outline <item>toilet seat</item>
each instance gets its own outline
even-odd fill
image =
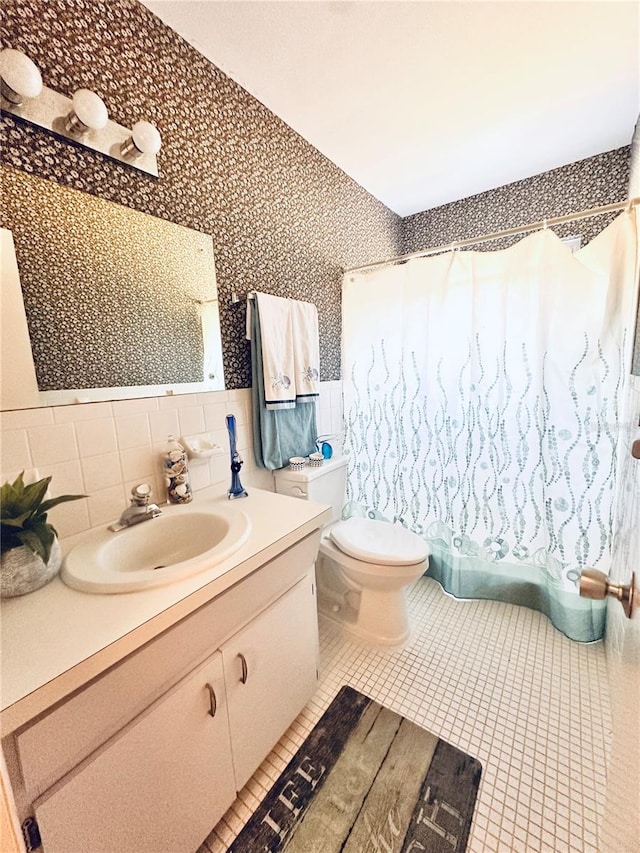
[[[416,534],[400,526],[383,521],[358,517],[354,517],[337,523],[330,528],[329,535],[332,541],[343,553],[363,562],[389,566],[406,566],[423,562],[429,554],[427,543]]]
[[[427,571],[428,561],[427,557],[417,563],[405,564],[393,566],[381,561],[372,562],[352,557],[338,547],[333,541],[330,535],[322,537],[320,545],[319,552],[332,560],[342,569],[347,571],[353,579],[357,574],[361,579],[365,577],[374,578],[384,578],[396,583],[404,577],[413,578],[417,570],[418,575]]]

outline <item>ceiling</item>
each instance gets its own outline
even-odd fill
[[[424,0],[274,2],[270,0],[145,0],[143,4],[389,208],[405,216],[629,144],[640,107],[640,2],[560,2]]]

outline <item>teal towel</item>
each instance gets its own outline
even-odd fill
[[[307,456],[316,450],[317,427],[315,402],[297,403],[295,408],[268,410],[265,404],[262,357],[261,334],[257,305],[254,305],[251,314],[251,350],[252,384],[253,437],[255,462],[260,467],[273,470],[286,466],[290,458],[296,456]]]

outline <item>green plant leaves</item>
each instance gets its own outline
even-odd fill
[[[61,503],[86,497],[85,495],[63,495],[43,502],[41,506],[38,514],[44,514],[57,505]]]
[[[28,511],[14,518],[3,515],[1,517],[1,524],[14,527],[22,527],[25,520],[32,515],[32,511]],[[3,508],[4,511],[4,505]]]
[[[1,507],[0,548],[2,552],[24,545],[29,548],[47,563],[49,559],[53,543],[57,534],[54,527],[47,522],[47,512],[52,508],[62,503],[83,498],[86,495],[63,495],[48,500],[44,499],[52,477],[47,477],[26,486],[24,482],[24,472],[21,472],[13,483],[5,482],[0,489],[0,499]]]
[[[38,555],[46,565],[49,560],[52,548],[56,535],[54,528],[46,522],[42,521],[30,530],[22,531],[19,535],[23,543]]]
[[[25,486],[23,476],[25,472],[21,472],[13,484],[6,482],[0,490],[0,500],[2,504],[2,516],[16,518],[26,512],[31,513],[38,509],[43,500],[51,481],[51,477],[44,478],[34,483]]]

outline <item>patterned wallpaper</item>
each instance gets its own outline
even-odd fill
[[[466,239],[509,228],[626,199],[628,190],[630,146],[596,156],[408,217],[403,220],[403,253],[409,253],[457,240]],[[613,213],[555,226],[554,231],[561,237],[579,234],[583,236],[583,245],[588,242],[618,214]],[[522,238],[515,236],[479,244],[476,249],[485,251],[504,248]]]
[[[340,292],[342,268],[397,254],[401,249],[400,219],[347,176],[261,104],[135,0],[4,0],[0,33],[1,46],[20,48],[40,66],[46,86],[70,96],[79,87],[93,88],[106,102],[113,120],[128,127],[142,117],[157,124],[164,142],[157,159],[161,176],[157,179],[9,117],[3,119],[2,159],[10,165],[206,233],[213,237],[220,308],[226,386],[231,389],[250,386],[249,346],[245,339],[244,305],[231,306],[231,290],[244,294],[251,289],[308,300],[317,304],[320,319],[321,379],[332,380],[340,377]]]
[[[106,100],[112,119],[128,127],[140,117],[153,121],[163,134],[163,146],[158,158],[160,177],[156,179],[6,116],[3,124],[2,159],[10,165],[212,235],[214,241],[226,383],[229,389],[250,386],[249,348],[244,338],[245,305],[231,305],[231,291],[243,294],[252,289],[309,300],[317,304],[320,319],[321,379],[340,378],[340,293],[342,269],[470,236],[625,198],[629,149],[623,148],[401,220],[135,0],[4,0],[0,34],[1,45],[23,49],[40,67],[47,86],[69,95],[82,85],[92,89]],[[561,235],[579,232],[589,239],[609,220],[601,218],[557,229]],[[503,247],[504,243],[486,244],[485,249]]]

